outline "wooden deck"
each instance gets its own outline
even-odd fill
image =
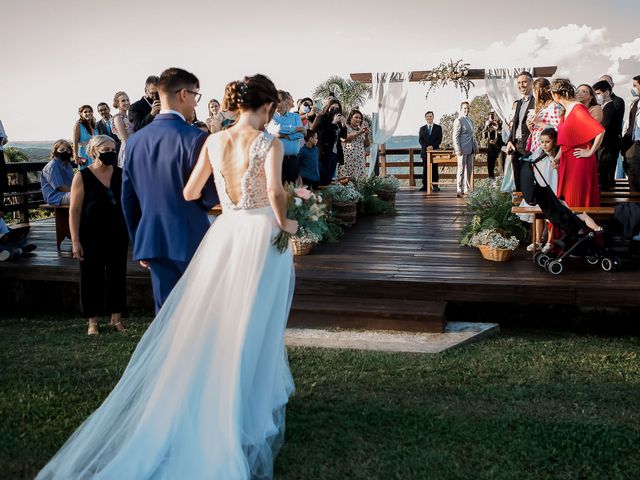
[[[320,244],[310,255],[296,258],[296,296],[294,307],[299,311],[320,313],[324,304],[328,318],[338,316],[340,303],[354,307],[353,298],[377,304],[380,311],[389,317],[389,305],[397,304],[397,310],[412,318],[420,308],[418,302],[433,302],[425,310],[425,318],[437,311],[441,302],[492,302],[624,306],[640,306],[640,274],[633,263],[623,264],[623,271],[608,274],[580,259],[569,261],[564,274],[555,277],[537,268],[523,247],[506,264],[485,261],[476,249],[458,246],[458,233],[465,220],[461,215],[464,204],[450,189],[428,197],[422,192],[412,189],[401,191],[397,197],[398,216],[360,219],[337,244]],[[26,306],[54,310],[69,307],[69,303],[77,304],[78,266],[70,256],[61,256],[56,252],[54,224],[52,220],[33,222],[31,240],[39,246],[32,257],[0,263],[1,302],[8,307]],[[133,262],[129,262],[129,306],[150,309],[152,305],[148,272]],[[65,240],[62,250],[71,248]],[[361,315],[356,325],[363,325]],[[322,323],[315,315],[315,324]],[[358,317],[358,312],[351,311],[354,317]]]

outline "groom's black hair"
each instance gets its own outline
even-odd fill
[[[200,89],[199,82],[197,77],[191,73],[179,68],[169,68],[161,73],[158,83],[158,89],[163,92],[173,94],[184,88],[193,88]]]

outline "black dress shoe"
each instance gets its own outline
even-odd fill
[[[427,190],[426,186],[424,186],[420,188],[419,191],[423,192],[426,191],[427,191]]]
[[[433,185],[435,186],[432,186],[432,191],[435,192],[440,192],[441,190],[437,185]]]

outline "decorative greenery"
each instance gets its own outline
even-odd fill
[[[329,213],[326,218],[327,229],[321,241],[331,243],[337,243],[340,238],[344,235],[345,228],[352,226],[337,217],[333,213]]]
[[[343,206],[356,204],[358,201],[362,200],[362,196],[356,189],[353,183],[350,182],[344,185],[339,183],[329,185],[323,189],[323,194],[331,197],[333,205]]]
[[[339,76],[332,76],[328,79],[315,87],[313,94],[314,98],[325,98],[332,95],[341,102],[345,116],[353,109],[362,107],[371,96],[372,90],[371,84],[358,82],[358,81],[343,78]],[[370,126],[372,122],[368,122]]]
[[[382,177],[374,176],[363,179],[359,179],[355,181],[355,187],[362,197],[358,204],[358,214],[365,216],[369,215],[373,216],[380,215],[395,214],[396,212],[394,205],[379,198],[375,193],[380,191],[381,179],[385,180],[387,188],[393,188],[394,179],[398,184],[399,189],[399,181],[394,177]],[[385,190],[389,192],[394,190]]]
[[[446,86],[451,83],[458,89],[464,93],[467,99],[470,88],[475,85],[468,77],[470,64],[466,63],[462,60],[453,61],[451,58],[448,63],[443,62],[437,67],[427,72],[421,82],[423,84],[429,84],[429,87],[424,97],[428,99],[429,94],[438,88]]]
[[[7,163],[21,163],[29,161],[28,155],[21,150],[15,147],[5,147],[4,150],[4,156]]]
[[[376,191],[383,191],[393,193],[399,191],[400,187],[400,182],[395,176],[391,175],[389,176],[384,176],[372,177],[375,183]]]
[[[505,237],[495,229],[486,229],[472,236],[468,243],[469,246],[476,247],[482,245],[486,245],[492,248],[499,249],[515,250],[519,244],[519,240],[514,236],[507,238]]]
[[[523,222],[516,215],[511,213],[512,202],[510,193],[500,192],[502,177],[494,179],[486,179],[480,180],[476,183],[474,192],[469,195],[467,203],[468,212],[471,216],[470,222],[461,230],[460,245],[470,245],[471,238],[483,231],[494,229],[504,237],[509,238],[513,236],[521,240],[526,237],[526,229]]]

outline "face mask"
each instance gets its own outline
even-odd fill
[[[69,162],[71,158],[71,153],[69,152],[63,151],[65,152],[56,152],[56,157],[63,161],[64,162]]]
[[[602,105],[604,102],[604,98],[602,94],[596,94],[596,100],[599,105]]]
[[[640,95],[637,88],[633,87],[631,90],[631,93],[632,97],[639,97]]]
[[[304,105],[301,110],[302,113],[305,114],[309,113],[310,111],[310,107],[306,105]]]
[[[110,166],[114,165],[117,161],[117,155],[115,151],[109,151],[105,152],[101,152],[98,157],[101,162],[106,166]]]

